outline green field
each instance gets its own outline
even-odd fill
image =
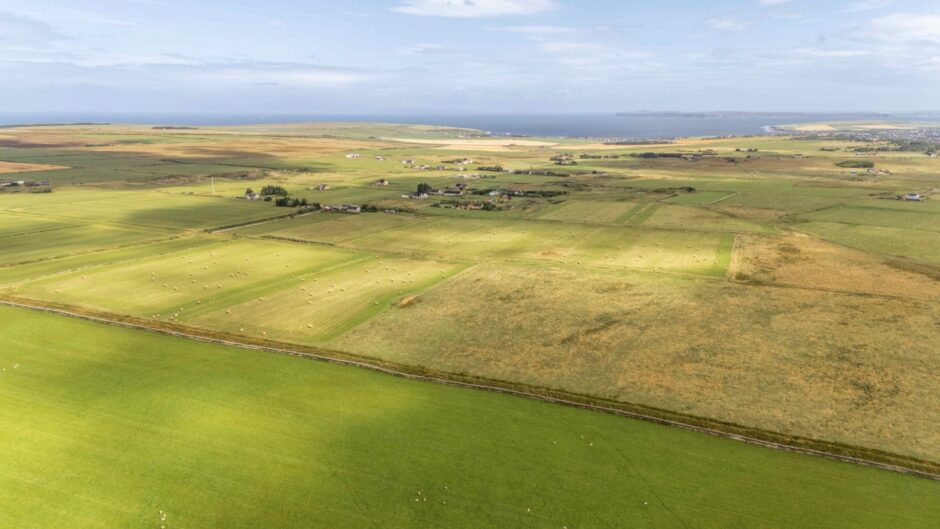
[[[540,219],[578,222],[610,224],[615,223],[631,211],[637,205],[632,203],[592,201],[566,201],[561,206],[553,208],[547,212],[539,215]]]
[[[887,140],[793,137],[690,138],[662,144],[607,145],[584,139],[490,137],[462,129],[400,125],[323,123],[171,130],[125,125],[0,128],[0,162],[60,165],[68,169],[0,174],[3,179],[49,178],[53,185],[0,187],[0,298],[188,333],[362,360],[401,370],[593,402],[763,439],[940,474],[940,194],[940,160],[912,150],[857,156],[855,149],[890,147]],[[931,527],[939,514],[936,483],[613,417],[494,394],[403,380],[356,369],[0,307],[0,447],[0,527],[364,527],[742,527]],[[271,185],[310,205],[304,209],[239,198]],[[359,204],[360,215],[319,211],[316,205]],[[871,173],[836,166],[842,160],[874,161]],[[449,193],[409,199],[421,183]],[[569,152],[579,164],[560,167],[551,158]],[[894,199],[910,191],[927,196],[922,203]]]
[[[150,230],[130,229],[101,224],[79,224],[38,233],[28,233],[7,236],[1,239],[3,251],[0,255],[0,267],[16,265],[39,260],[85,253],[97,250],[123,246],[169,237],[168,233]]]
[[[0,408],[2,456],[0,460],[0,526],[21,528],[180,527],[572,527],[683,527],[926,528],[940,516],[939,484],[925,480],[761,448],[641,422],[494,394],[408,381],[363,370],[207,344],[2,307],[0,323],[6,346],[0,351]]]
[[[87,267],[27,283],[13,290],[16,294],[55,303],[72,305],[163,321],[183,322],[232,333],[275,338],[297,343],[321,341],[352,326],[404,296],[427,288],[461,268],[453,263],[392,257],[383,258],[327,247],[271,241],[237,240],[199,246],[190,250],[177,251],[152,259],[137,259],[96,267]]]
[[[274,217],[285,212],[277,210],[269,203],[238,200],[232,197],[214,197],[174,194],[159,192],[113,191],[105,193],[67,192],[53,193],[55,197],[47,203],[32,197],[0,197],[0,208],[7,207],[10,211],[45,216],[56,219],[105,222],[129,225],[175,229],[201,229],[217,227]]]

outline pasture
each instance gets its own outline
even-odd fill
[[[138,229],[130,229],[101,224],[78,224],[73,226],[65,226],[36,233],[26,233],[19,235],[9,235],[0,239],[3,250],[0,254],[0,267],[25,264],[30,262],[79,254],[141,243],[145,241],[168,238],[168,234],[157,231]]]
[[[316,348],[326,355],[361,357],[411,370],[567,393],[824,448],[835,442],[852,453],[933,469],[940,463],[937,357],[940,287],[940,205],[935,177],[940,161],[915,152],[856,156],[856,147],[883,148],[890,143],[780,137],[689,139],[657,145],[592,145],[580,141],[503,138],[493,142],[462,129],[371,124],[300,124],[167,130],[125,126],[5,128],[0,135],[0,165],[35,164],[67,167],[3,178],[53,178],[52,193],[0,192],[0,295],[162,327],[190,327],[220,337]],[[417,527],[924,527],[937,517],[934,484],[545,404],[399,380],[371,373],[0,308],[0,398],[14,405],[0,407],[0,446],[11,447],[0,468],[0,519],[2,527],[153,527],[162,508],[168,527],[350,526]],[[235,198],[271,184],[315,203],[371,205],[381,212],[344,215]],[[437,190],[467,184],[465,195],[402,198],[425,183]],[[881,171],[855,173],[835,162],[871,159]],[[884,199],[913,190],[928,196],[924,203]],[[558,167],[550,157],[571,151],[579,165]],[[509,201],[488,194],[496,188],[515,193]],[[452,167],[463,157],[475,159],[461,172]]]
[[[494,220],[476,218],[440,218],[377,214],[369,216],[315,215],[246,228],[246,233],[259,234],[269,230],[268,235],[312,242],[329,243],[352,249],[397,254],[454,259],[553,262],[594,267],[644,269],[707,275],[722,275],[726,270],[730,239],[721,233],[698,233],[689,231],[667,230],[649,231],[618,227],[544,221]]]
[[[302,343],[320,342],[367,319],[404,296],[418,292],[462,269],[460,265],[437,261],[375,256],[322,246],[302,245],[275,241],[235,240],[175,251],[153,259],[137,259],[55,275],[11,287],[9,293],[34,299],[151,319],[191,324],[218,331]]]
[[[206,229],[276,217],[288,213],[267,202],[252,202],[231,197],[174,194],[157,191],[136,191],[113,190],[109,191],[67,191],[52,193],[53,197],[46,201],[35,196],[17,197],[0,197],[0,207],[13,212],[28,213],[54,219],[112,223],[116,224],[180,230]]]
[[[592,270],[529,264],[494,263],[477,267],[420,296],[408,307],[391,309],[329,343],[334,348],[405,364],[518,382],[756,426],[762,429],[865,446],[935,461],[940,455],[940,413],[933,388],[940,387],[940,374],[926,367],[936,362],[935,322],[940,320],[940,306],[923,298],[870,297],[821,290],[737,285],[715,280],[650,273]]]
[[[800,527],[808,529],[925,528],[940,516],[937,482],[761,448],[643,422],[495,394],[415,382],[353,368],[231,348],[9,308],[0,308],[0,325],[6,346],[0,349],[0,410],[2,455],[0,462],[0,526],[24,528],[177,527],[277,528],[326,527],[566,527],[709,528],[744,527]]]

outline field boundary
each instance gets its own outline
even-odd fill
[[[457,374],[445,373],[370,359],[328,349],[298,346],[243,337],[236,339],[229,335],[181,325],[149,322],[132,317],[81,310],[71,307],[5,297],[0,299],[0,306],[44,312],[103,324],[252,350],[262,351],[363,368],[403,378],[471,389],[496,392],[518,397],[622,416],[773,449],[807,455],[940,481],[940,463],[882,451],[793,436],[771,431],[767,431],[630,403],[610,401],[562,391]]]

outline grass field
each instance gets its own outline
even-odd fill
[[[721,233],[701,233],[673,230],[649,231],[607,226],[592,226],[578,223],[528,222],[458,218],[416,218],[403,215],[375,215],[375,222],[364,217],[315,215],[248,228],[245,233],[260,234],[266,231],[272,236],[315,242],[333,243],[352,249],[406,254],[440,258],[520,260],[545,261],[610,268],[650,269],[707,275],[725,274],[727,249],[722,244],[728,239]]]
[[[523,383],[640,404],[805,436],[859,444],[933,460],[940,459],[940,425],[935,393],[940,377],[928,366],[937,360],[933,328],[940,319],[940,306],[921,297],[911,300],[859,296],[806,289],[749,287],[657,274],[590,271],[550,266],[500,264],[478,267],[424,294],[407,307],[391,309],[330,343],[332,347],[406,364]]]
[[[636,207],[636,204],[621,202],[579,201],[568,201],[538,216],[540,219],[578,222],[612,224],[622,218]]]
[[[0,285],[8,283],[40,278],[53,274],[66,273],[70,271],[82,269],[89,269],[117,262],[146,258],[151,258],[168,253],[216,243],[217,241],[201,237],[185,237],[154,241],[148,241],[138,244],[86,253],[58,258],[52,258],[14,266],[0,267]]]
[[[128,229],[99,224],[79,224],[74,226],[35,233],[27,233],[20,235],[11,235],[1,238],[3,250],[0,254],[0,267],[20,264],[45,259],[87,253],[91,251],[133,244],[168,237],[167,233],[137,229]]]
[[[461,269],[461,265],[437,261],[375,256],[333,248],[272,241],[236,240],[177,251],[152,259],[137,259],[55,275],[14,287],[14,293],[36,299],[164,321],[183,322],[230,333],[272,338],[298,343],[320,342],[363,321],[406,295],[419,292]]]
[[[144,192],[122,191],[86,193],[76,193],[74,197],[56,197],[58,203],[52,204],[29,198],[11,204],[10,211],[40,215],[60,219],[103,222],[172,229],[203,229],[259,220],[285,214],[268,203],[251,202],[230,197],[211,197],[164,193],[156,191]],[[0,208],[5,203],[0,199]]]
[[[352,356],[446,378],[486,378],[494,384],[560,393],[755,436],[928,469],[940,468],[940,376],[937,372],[940,331],[940,160],[916,151],[857,156],[854,149],[890,147],[886,141],[777,137],[690,139],[656,145],[602,145],[583,140],[480,138],[478,132],[442,127],[333,123],[157,130],[141,125],[0,128],[0,168],[67,168],[4,174],[4,179],[51,179],[51,192],[0,189],[0,296],[238,340],[273,342],[346,358]],[[352,369],[110,328],[29,312],[0,308],[0,401],[0,447],[0,527],[159,527],[162,508],[173,527],[769,527],[929,527],[938,515],[935,484],[555,406],[400,380]],[[359,215],[302,210],[235,198],[273,184],[311,203],[372,205]],[[402,198],[422,184],[444,189],[467,184],[463,197]],[[879,171],[858,173],[835,164],[847,160],[872,160]],[[570,151],[579,165],[558,167],[551,156]],[[928,198],[917,203],[886,199],[915,190]],[[488,194],[497,188],[513,195],[507,202]],[[475,159],[457,172],[455,157]],[[678,155],[714,151],[698,160]],[[489,200],[486,209],[461,208]]]
[[[636,421],[499,395],[408,381],[363,370],[229,348],[0,307],[0,324],[6,345],[0,352],[0,414],[3,455],[0,459],[0,525],[28,529],[69,526],[76,529],[110,527],[452,527],[643,527],[658,528],[795,527],[829,529],[926,528],[940,515],[939,486],[930,481],[756,447]]]

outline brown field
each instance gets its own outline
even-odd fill
[[[21,163],[16,162],[0,161],[0,174],[17,173],[26,172],[41,171],[63,169],[68,169],[64,166],[45,164]]]
[[[116,144],[91,148],[95,150],[147,154],[163,156],[202,158],[241,156],[273,156],[289,158],[301,158],[316,155],[331,154],[360,149],[372,149],[384,146],[379,144],[349,139],[319,138],[296,138],[232,139],[223,137],[218,140],[170,143],[132,143]]]
[[[486,151],[500,152],[511,150],[512,147],[550,147],[557,144],[548,142],[532,140],[510,139],[452,139],[448,138],[436,139],[382,138],[389,141],[425,145],[436,145],[435,149],[447,150]]]
[[[670,278],[647,274],[606,273],[559,267],[482,265],[368,322],[334,341],[333,347],[408,364],[559,389],[652,406],[787,433],[870,447],[936,460],[940,457],[940,413],[933,388],[940,386],[935,334],[940,321],[940,306],[918,301],[787,288],[741,286],[717,281]]]
[[[802,288],[900,297],[927,300],[940,298],[940,282],[926,275],[897,268],[883,259],[867,253],[839,246],[800,234],[793,234],[781,237],[767,237],[743,235],[738,238],[729,273],[734,279],[794,286]]]

